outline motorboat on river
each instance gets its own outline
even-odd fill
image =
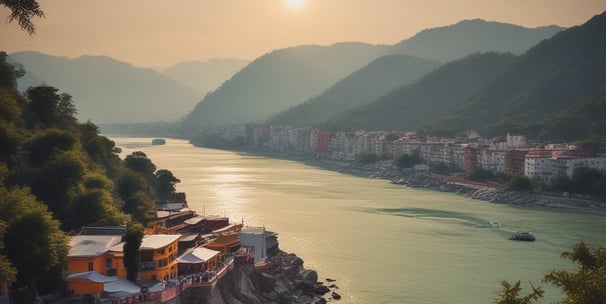
[[[535,241],[536,238],[535,237],[531,232],[525,231],[518,231],[510,234],[508,238],[511,240],[526,241]]]

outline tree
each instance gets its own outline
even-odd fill
[[[147,156],[144,152],[140,151],[136,151],[125,157],[124,162],[125,167],[130,169],[141,174],[152,188],[155,188],[156,178],[154,172],[156,171],[156,167],[153,163]]]
[[[147,193],[142,191],[139,191],[134,193],[126,199],[124,204],[123,211],[131,215],[132,215],[133,220],[143,223],[147,223],[147,222],[155,217],[155,205],[153,200]]]
[[[127,279],[133,282],[136,282],[138,274],[139,262],[140,259],[139,254],[139,249],[141,245],[144,234],[144,228],[141,224],[137,223],[132,223],[128,225],[128,226],[125,234],[123,238],[124,243],[123,248],[124,255],[123,262],[127,272]]]
[[[533,190],[532,183],[528,177],[519,175],[515,175],[505,184],[505,188],[510,190],[521,191],[531,191]]]
[[[531,285],[532,292],[526,296],[520,297],[519,293],[520,293],[522,289],[519,280],[513,285],[506,281],[501,281],[502,288],[503,289],[494,303],[497,304],[530,304],[536,301],[543,296],[544,292],[540,287],[535,287]]]
[[[473,181],[481,182],[485,182],[491,180],[492,180],[496,177],[492,171],[478,167],[476,167],[471,173],[468,178]]]
[[[18,270],[16,278],[17,284],[28,284],[37,297],[37,287],[39,278],[44,274],[53,269],[57,270],[56,277],[60,275],[59,271],[66,263],[69,249],[67,236],[60,229],[60,223],[54,219],[44,204],[40,203],[27,189],[15,188],[8,190],[0,187],[0,222],[6,223],[6,229],[2,236],[5,247],[4,252],[14,267]]]
[[[410,168],[417,164],[421,164],[421,160],[418,154],[411,155],[405,154],[401,154],[396,160],[396,165],[400,168]]]
[[[578,167],[573,170],[572,180],[575,185],[575,192],[582,193],[590,194],[592,189],[592,185],[600,180],[602,176],[601,172],[595,169],[587,167]]]
[[[606,249],[602,245],[596,250],[591,250],[582,240],[573,247],[573,252],[565,252],[561,254],[561,258],[568,259],[577,265],[576,273],[564,270],[558,271],[554,270],[544,277],[544,281],[552,284],[560,288],[566,297],[561,303],[587,304],[606,303]]]
[[[170,170],[162,169],[155,172],[157,179],[156,194],[157,192],[158,199],[163,201],[168,200],[171,194],[174,194],[176,190],[175,185],[181,181],[174,176]]]
[[[39,5],[37,1],[33,0],[0,0],[0,4],[3,5],[11,10],[11,14],[7,18],[10,23],[16,19],[21,29],[27,31],[31,35],[35,33],[35,27],[31,19],[34,17],[44,17],[44,14]]]

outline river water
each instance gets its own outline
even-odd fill
[[[279,234],[280,247],[303,258],[306,267],[317,270],[320,280],[334,278],[345,303],[492,303],[500,290],[500,280],[523,281],[523,292],[529,290],[529,281],[546,289],[546,297],[539,303],[547,303],[560,297],[558,290],[541,282],[544,275],[554,269],[572,269],[572,264],[559,258],[561,251],[570,250],[581,238],[594,247],[606,243],[606,217],[548,209],[521,208],[473,200],[454,194],[415,189],[394,185],[385,180],[357,177],[317,168],[298,162],[254,156],[227,151],[194,147],[184,140],[168,139],[166,145],[152,147],[150,138],[130,138],[110,136],[123,151],[123,155],[139,150],[145,152],[159,168],[171,170],[181,181],[176,188],[187,193],[189,206],[200,214],[228,216],[233,223],[243,221],[246,226],[263,226]],[[536,242],[519,242],[506,240],[507,235],[513,230],[531,230],[537,237]]]

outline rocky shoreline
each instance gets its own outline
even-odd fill
[[[211,293],[210,297],[203,299],[192,294],[181,303],[246,304],[321,304],[341,299],[341,295],[337,293],[338,287],[333,280],[328,278],[323,281],[319,281],[317,272],[303,267],[304,261],[294,254],[278,250],[268,256],[264,267],[260,269],[251,263],[237,264],[231,274],[223,279]]]
[[[606,202],[593,199],[560,196],[541,193],[512,191],[501,188],[482,185],[475,183],[453,182],[442,176],[431,174],[427,172],[417,172],[413,169],[400,169],[390,163],[367,165],[363,165],[348,161],[331,160],[322,158],[317,158],[301,155],[291,155],[283,153],[263,151],[250,151],[245,153],[268,157],[298,161],[308,165],[355,176],[387,179],[394,184],[403,185],[413,188],[421,188],[436,191],[456,193],[474,199],[495,203],[513,205],[523,207],[538,207],[555,208],[570,211],[606,215]]]
[[[411,169],[401,170],[390,168],[384,168],[375,172],[373,176],[390,180],[394,184],[403,185],[414,188],[422,188],[437,191],[456,193],[470,198],[495,203],[529,207],[543,207],[563,209],[571,211],[584,212],[595,214],[606,215],[606,203],[595,199],[585,199],[551,195],[540,193],[515,191],[473,183],[455,182],[450,181],[444,177],[430,174],[425,172],[419,173]]]

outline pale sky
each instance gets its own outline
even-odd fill
[[[426,28],[449,25],[464,19],[478,18],[533,27],[553,24],[566,27],[582,24],[591,17],[606,10],[606,0],[38,0],[46,17],[33,19],[38,31],[33,37],[19,29],[16,23],[0,22],[0,49],[9,53],[24,50],[31,50],[72,58],[84,55],[105,55],[142,67],[164,67],[183,61],[233,57],[251,60],[275,49],[306,44],[328,45],[345,41],[355,41],[376,44],[394,44]],[[6,19],[9,11],[1,5],[0,18]]]

